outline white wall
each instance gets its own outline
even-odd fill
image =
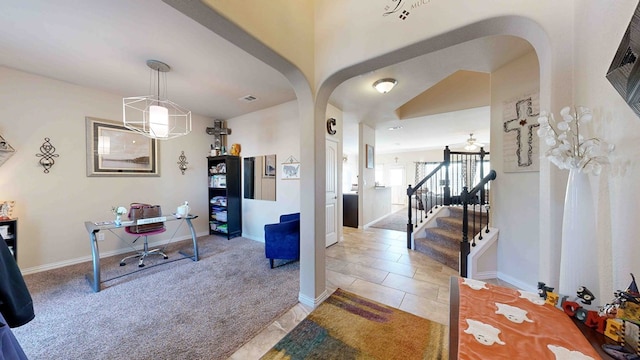
[[[640,253],[640,242],[636,236],[640,231],[639,210],[640,194],[637,190],[640,168],[640,119],[629,107],[605,77],[621,39],[638,4],[637,0],[610,1],[602,0],[576,1],[575,28],[575,62],[574,71],[576,82],[574,88],[576,105],[587,106],[593,110],[594,119],[589,129],[590,135],[601,137],[617,146],[611,156],[611,164],[604,167],[601,175],[590,179],[596,203],[597,221],[598,259],[585,259],[599,266],[601,297],[605,302],[613,298],[613,291],[626,289],[631,281],[629,273],[640,274],[640,263],[637,258]]]
[[[300,180],[283,180],[280,166],[291,156],[300,162],[299,114],[297,101],[292,101],[270,108],[227,120],[227,127],[233,129],[227,140],[228,144],[237,143],[241,144],[241,157],[246,157],[276,154],[276,201],[242,199],[243,225],[243,236],[255,240],[264,241],[264,224],[278,223],[280,215],[300,211]],[[301,172],[305,172],[305,167],[310,165],[302,163]]]
[[[514,284],[521,284],[531,287],[535,286],[539,280],[539,211],[539,172],[504,172],[503,159],[504,155],[503,150],[503,103],[524,95],[539,92],[539,66],[536,54],[532,52],[491,73],[491,168],[496,171],[497,177],[491,186],[492,226],[500,230],[498,245],[498,273],[505,279]]]
[[[84,220],[113,220],[111,208],[118,205],[128,207],[131,202],[144,202],[162,205],[163,212],[171,212],[185,200],[189,201],[192,212],[200,217],[193,221],[198,234],[208,234],[207,166],[206,158],[212,137],[206,134],[205,127],[213,125],[213,120],[193,114],[193,132],[187,136],[159,143],[160,177],[86,177],[85,116],[122,122],[122,95],[112,94],[6,68],[0,66],[0,133],[18,152],[0,167],[0,200],[16,200],[14,216],[18,217],[18,264],[25,273],[91,259],[91,250]],[[49,174],[45,174],[36,157],[45,137],[49,138],[58,156]],[[108,232],[105,241],[100,243],[101,254],[108,254],[128,248]],[[185,152],[189,165],[183,176],[178,168],[177,162],[181,151]],[[169,230],[158,238],[169,238],[178,222],[171,222],[166,224]],[[183,238],[189,234],[183,225],[177,236]]]

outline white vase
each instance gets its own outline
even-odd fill
[[[558,294],[574,297],[579,286],[584,286],[590,290],[597,299],[599,297],[598,274],[597,244],[595,222],[595,209],[589,179],[589,175],[576,169],[571,169],[569,175],[566,191],[563,220],[559,285]]]

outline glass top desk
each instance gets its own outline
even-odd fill
[[[123,229],[128,226],[135,225],[133,221],[122,221],[119,226],[115,225],[113,221],[93,222],[95,221],[85,221],[85,226],[89,234],[89,238],[91,245],[92,252],[93,272],[92,276],[87,275],[87,278],[94,292],[99,292],[101,283],[100,262],[99,250],[96,233],[102,230],[106,230],[111,232],[115,229]],[[196,238],[196,234],[191,220],[197,218],[197,215],[190,214],[184,217],[179,217],[175,215],[171,215],[150,219],[142,219],[138,220],[138,224],[145,224],[155,222],[185,221],[191,233],[191,237],[193,242],[193,254],[187,254],[180,250],[180,254],[195,261],[198,261],[198,248]]]

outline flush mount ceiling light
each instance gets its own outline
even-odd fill
[[[470,136],[468,140],[467,141],[467,145],[464,146],[465,150],[471,151],[475,150],[479,147],[483,147],[485,145],[484,144],[477,142],[477,140],[473,137],[473,133],[470,133]]]
[[[132,97],[123,98],[123,122],[125,127],[150,138],[165,140],[174,138],[185,135],[191,132],[191,112],[167,99],[166,94],[166,73],[170,71],[170,66],[162,62],[155,60],[148,60],[146,63],[150,69],[150,93],[157,89],[156,95]],[[161,94],[161,74],[164,82]]]
[[[386,78],[378,80],[377,81],[373,83],[373,87],[379,92],[384,94],[392,90],[395,85],[397,85],[397,80],[390,78]]]
[[[398,130],[404,128],[401,126],[393,126],[388,128],[389,131],[393,131]]]

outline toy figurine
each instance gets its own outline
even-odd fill
[[[553,292],[554,288],[550,287],[547,287],[545,283],[543,282],[538,282],[538,294],[543,298],[546,300],[547,298],[547,293],[549,292]]]
[[[587,305],[591,305],[592,301],[596,299],[593,293],[584,286],[579,286],[577,290],[577,294],[578,298],[580,298],[582,303]]]

